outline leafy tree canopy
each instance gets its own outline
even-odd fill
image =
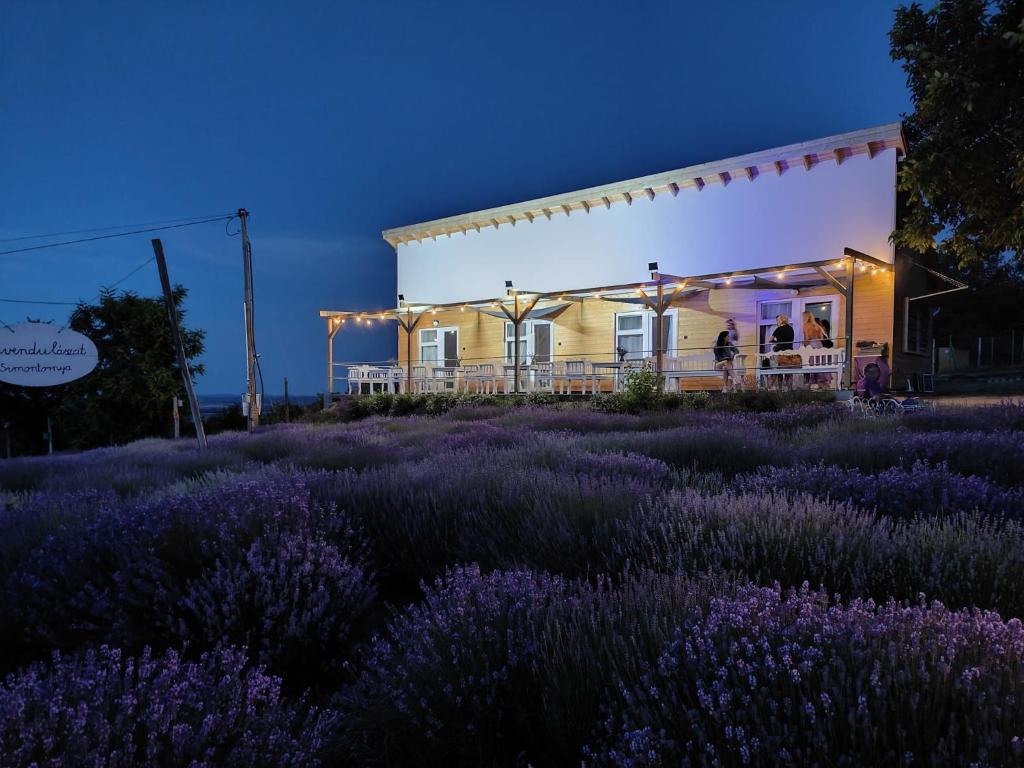
[[[98,304],[80,304],[71,315],[69,327],[88,336],[96,345],[100,359],[96,369],[87,376],[63,386],[43,389],[3,386],[0,390],[0,406],[15,429],[16,452],[38,452],[46,446],[39,438],[50,415],[57,446],[61,448],[87,448],[124,443],[149,436],[169,436],[171,432],[171,400],[182,393],[182,383],[165,306],[162,299],[141,297],[131,292],[108,292],[102,293]],[[185,329],[183,304],[188,291],[176,285],[172,292],[193,377],[203,374],[203,366],[190,363],[204,351],[204,331]],[[27,434],[29,444],[20,444]],[[183,427],[188,423],[183,411]]]
[[[907,212],[894,236],[895,243],[923,253],[934,247],[949,261],[961,265],[993,263],[1011,253],[1019,263],[1024,259],[1024,0],[940,0],[927,12],[917,2],[898,8],[890,37],[892,59],[902,62],[914,104],[914,112],[905,118],[904,129],[910,150],[899,171],[899,189],[907,195]]]

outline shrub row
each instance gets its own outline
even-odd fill
[[[779,588],[732,587],[644,577],[616,589],[570,582],[522,571],[486,574],[460,568],[428,590],[424,601],[399,615],[363,659],[358,680],[338,697],[341,739],[347,756],[365,765],[571,764],[644,765],[782,765],[1009,764],[1022,757],[1015,725],[1023,715],[1024,632],[1019,621],[970,610],[952,612],[937,604],[831,603],[826,593],[805,588],[787,595]]]
[[[281,693],[280,680],[248,665],[244,653],[228,649],[204,655],[195,662],[184,661],[176,651],[153,655],[147,648],[136,658],[105,646],[70,658],[55,654],[51,662],[33,665],[0,684],[0,757],[5,768],[33,768],[37,766],[104,766],[122,768],[141,766],[209,768],[230,766],[307,768],[320,765],[326,738],[335,730],[332,714],[286,702]]]
[[[32,656],[41,648],[69,650],[97,643],[110,643],[135,652],[147,645],[162,647],[188,642],[194,650],[246,644],[252,656],[298,688],[334,680],[340,673],[357,626],[374,604],[375,586],[365,556],[366,544],[346,515],[310,496],[310,474],[275,470],[260,477],[237,478],[190,493],[98,505],[88,514],[59,520],[42,543],[31,526],[24,527],[30,540],[22,546],[7,542],[12,559],[0,588],[4,610],[0,615],[3,656],[7,665]],[[32,501],[18,512],[21,519],[29,518],[34,508]],[[45,499],[41,514],[51,523],[50,502]]]

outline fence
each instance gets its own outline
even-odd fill
[[[794,386],[837,387],[843,382],[846,345],[842,339],[835,339],[833,347],[793,344],[793,349],[774,350],[764,344],[738,345],[739,355],[727,363],[717,360],[714,347],[680,347],[663,350],[659,372],[657,350],[644,349],[627,352],[622,349],[569,354],[521,354],[518,367],[513,356],[456,357],[407,363],[395,361],[351,361],[332,363],[329,387],[330,394],[361,393],[379,391],[435,392],[440,391],[488,391],[498,393],[541,391],[584,394],[620,390],[629,372],[646,366],[659,373],[668,389],[681,389],[691,381],[701,389]],[[855,351],[855,357],[873,361],[879,351],[869,349]]]
[[[992,335],[946,334],[935,338],[935,372],[942,374],[961,372],[968,372],[973,369],[996,368],[1006,368],[1024,365],[1024,329],[1012,329],[1008,334]]]

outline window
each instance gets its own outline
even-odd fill
[[[454,327],[420,329],[420,362],[425,365],[442,365],[450,367],[459,365],[458,344],[458,329]]]
[[[758,342],[763,353],[771,352],[771,343],[768,341],[772,336],[777,325],[776,320],[777,315],[786,315],[792,321],[794,302],[790,300],[784,301],[765,301],[759,302],[758,321]]]
[[[520,323],[519,350],[521,364],[526,364],[544,362],[550,362],[552,358],[553,325],[550,321],[540,320],[527,320]],[[515,354],[514,325],[510,322],[505,322],[505,358],[507,363],[513,363]]]
[[[925,308],[913,305],[908,299],[904,299],[904,351],[911,353],[925,354],[928,350],[929,344],[928,332],[929,320]]]
[[[615,318],[616,327],[615,342],[616,350],[624,350],[624,360],[636,360],[656,354],[657,315],[653,311],[643,310],[634,312],[618,313]],[[677,323],[677,310],[668,310],[663,317],[663,335],[661,347],[667,355],[676,355]]]
[[[768,341],[772,336],[777,326],[776,319],[777,315],[786,315],[794,332],[794,343],[799,346],[803,339],[803,312],[810,312],[824,328],[829,339],[835,339],[842,334],[842,330],[837,328],[838,297],[834,295],[827,296],[815,296],[802,299],[771,300],[758,302],[758,314],[757,339],[762,353],[772,352],[772,344]]]
[[[420,330],[420,354],[419,359],[423,364],[437,363],[439,357],[438,330],[431,329],[427,330]]]

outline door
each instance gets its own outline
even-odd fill
[[[526,320],[520,323],[519,348],[520,361],[523,365],[535,362],[551,362],[553,350],[553,326],[550,321],[542,320]],[[512,322],[505,322],[505,359],[507,364],[513,364],[515,352],[514,326]]]
[[[785,315],[791,324],[795,325],[794,330],[798,332],[799,320],[792,317],[795,305],[793,300],[786,299],[777,301],[764,301],[758,302],[758,342],[760,351],[765,354],[772,352],[772,345],[769,341],[778,325],[776,319],[780,315]]]
[[[810,312],[824,328],[827,336],[832,340],[838,330],[839,335],[843,335],[843,330],[835,327],[836,314],[838,309],[838,302],[837,297],[813,297],[804,300],[803,307],[803,312]],[[798,332],[802,338],[802,316],[799,321]]]
[[[444,357],[444,365],[447,367],[454,367],[459,365],[458,332],[456,328],[450,328],[448,329],[443,329],[442,338],[442,345]]]
[[[458,366],[458,329],[454,327],[440,327],[420,330],[420,362],[425,365],[442,365],[448,367]]]
[[[537,321],[533,323],[533,341],[532,362],[537,363],[546,363],[551,361],[552,351],[552,327],[550,322],[543,322]]]

